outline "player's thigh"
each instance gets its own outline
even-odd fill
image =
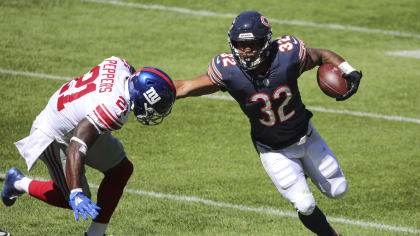
[[[113,137],[110,133],[106,133],[99,136],[92,147],[88,151],[85,163],[89,166],[102,172],[103,173],[117,165],[125,158],[126,154],[122,145],[117,138]]]
[[[331,198],[339,198],[347,192],[347,183],[342,170],[335,156],[328,146],[327,144],[311,124],[312,134],[308,138],[305,144],[306,148],[306,154],[302,160],[305,171],[315,185],[319,188],[322,193]]]
[[[283,197],[293,204],[298,211],[304,214],[310,214],[313,210],[315,206],[315,201],[306,180],[303,168],[300,159],[294,158],[289,158],[281,153],[273,152],[260,152],[260,157],[264,168],[274,184]]]
[[[70,192],[67,185],[66,178],[66,146],[55,141],[47,147],[41,155],[40,158],[44,163],[47,167],[51,178],[54,182],[61,190],[65,198],[68,199]],[[90,197],[90,192],[87,180],[85,174],[85,169],[82,165],[81,174],[81,182],[83,191],[86,196]]]

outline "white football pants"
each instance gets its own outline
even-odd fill
[[[307,183],[305,174],[311,178],[311,180],[323,194],[330,198],[338,198],[343,196],[347,191],[348,185],[340,166],[334,155],[325,142],[313,126],[309,121],[308,131],[306,136],[302,137],[300,141],[286,148],[278,150],[267,150],[262,147],[257,145],[257,149],[262,163],[267,173],[279,191],[301,214],[308,215],[312,213],[316,205],[315,200]]]

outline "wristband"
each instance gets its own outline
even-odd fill
[[[74,141],[79,143],[80,145],[81,143],[81,148],[80,146],[79,151],[85,155],[86,155],[87,151],[87,147],[86,143],[82,140],[74,136],[70,139],[70,141]]]
[[[353,71],[355,71],[355,69],[347,62],[345,61],[343,62],[339,65],[338,66],[344,74],[349,74]]]
[[[78,188],[71,190],[69,199],[70,198],[71,200],[77,193],[82,192],[83,192],[82,188]]]

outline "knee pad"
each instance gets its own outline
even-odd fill
[[[341,198],[347,192],[348,186],[347,182],[344,177],[342,178],[340,178],[335,181],[334,182],[331,188],[331,192],[332,198]]]
[[[297,200],[294,204],[295,209],[301,214],[304,215],[310,215],[314,211],[316,204],[315,205],[315,200],[312,195],[308,195],[310,196],[306,196],[298,201]]]
[[[336,174],[337,174],[339,170],[339,166],[335,158],[330,155],[326,155],[321,161],[321,162],[318,168],[321,174],[327,179],[332,177]]]
[[[294,171],[292,166],[291,166],[287,160],[280,160],[278,161],[272,165],[271,171],[274,177],[277,181],[281,188],[286,189],[293,185],[294,184],[298,181],[298,178]]]

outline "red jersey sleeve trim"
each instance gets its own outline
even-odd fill
[[[100,127],[105,127],[105,129],[110,130],[112,129],[107,125],[105,121],[102,120],[100,115],[98,115],[98,114],[95,109],[93,112],[97,119],[102,125],[98,124],[96,124]]]
[[[95,108],[95,114],[98,118],[105,126],[111,130],[116,130],[121,128],[121,125],[120,125],[116,122],[115,117],[113,120],[112,116],[108,115],[102,107],[106,107],[102,104]]]
[[[107,108],[104,104],[101,104],[101,106],[110,118],[114,121],[115,121],[115,124],[121,128],[124,125],[113,115],[112,114]]]

